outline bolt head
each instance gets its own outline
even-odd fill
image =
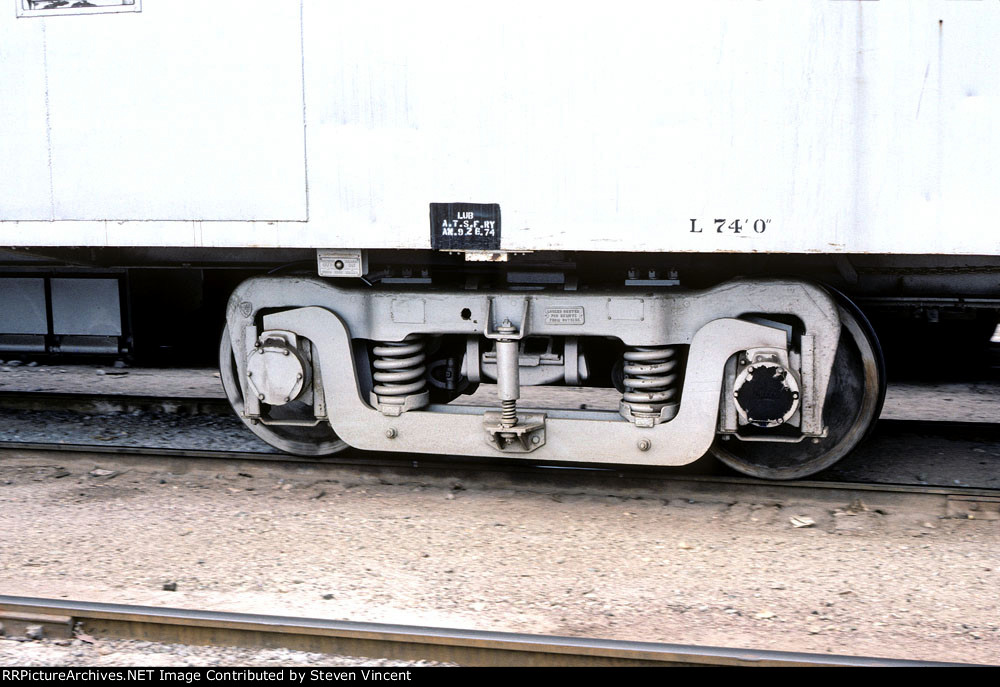
[[[263,401],[265,397],[264,394],[260,393],[262,394],[258,394],[258,399],[261,401]]]
[[[643,439],[638,442],[637,446],[638,446],[639,450],[644,452],[649,450],[651,447],[651,441],[647,439]]]
[[[385,436],[390,439],[394,439],[397,435],[397,431],[393,428],[390,428],[385,431]]]
[[[540,443],[540,441],[541,441],[539,436],[536,435],[531,438],[531,443],[536,445]]]

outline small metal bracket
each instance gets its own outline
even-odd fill
[[[619,414],[637,427],[642,428],[651,428],[662,423],[667,422],[675,417],[679,410],[679,403],[670,403],[663,406],[657,416],[638,414],[633,413],[630,405],[623,400],[619,404]]]
[[[399,417],[402,413],[422,408],[428,405],[429,401],[429,392],[425,391],[418,394],[410,394],[403,396],[392,396],[384,397],[380,400],[378,395],[373,390],[370,394],[370,402],[373,407],[377,408],[379,412],[388,417]]]
[[[511,427],[506,427],[501,424],[501,411],[486,411],[484,415],[484,427],[487,444],[503,452],[518,453],[529,453],[545,445],[545,413],[532,413],[518,414],[518,423]]]
[[[527,298],[522,298],[521,314],[517,322],[513,323],[517,328],[516,331],[499,331],[496,322],[494,298],[489,298],[488,303],[488,310],[486,320],[486,328],[483,334],[488,339],[520,340],[527,335],[528,323],[529,304],[530,300]]]
[[[680,282],[676,268],[668,270],[661,274],[661,271],[656,269],[642,270],[633,267],[628,269],[625,285],[630,286],[650,287],[655,286],[679,286]]]
[[[465,261],[470,262],[507,262],[509,254],[505,251],[495,250],[468,250],[464,252]]]
[[[359,278],[368,272],[368,265],[367,252],[360,249],[317,249],[317,268],[319,277],[348,277]]]

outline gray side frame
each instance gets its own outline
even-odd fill
[[[614,336],[628,345],[691,344],[680,411],[675,419],[652,428],[640,428],[622,419],[547,417],[545,445],[530,454],[533,459],[627,463],[653,465],[681,465],[697,459],[707,451],[716,433],[725,363],[734,353],[753,348],[787,349],[785,330],[735,319],[748,313],[791,314],[801,319],[815,344],[811,370],[814,382],[802,401],[816,418],[820,417],[840,333],[840,321],[835,302],[825,291],[815,285],[789,280],[737,280],[706,290],[563,292],[446,291],[438,289],[363,289],[346,287],[314,278],[262,277],[243,282],[230,299],[227,317],[241,383],[245,388],[245,363],[248,349],[258,337],[257,314],[264,310],[263,328],[293,331],[312,341],[319,360],[331,426],[348,444],[366,449],[495,456],[499,453],[483,440],[483,418],[479,411],[436,413],[433,408],[411,411],[396,417],[385,417],[363,400],[351,340],[357,338],[397,342],[414,333],[485,335],[506,317],[517,323],[523,335]],[[582,307],[585,316],[575,323],[556,322],[546,315],[547,310]],[[247,414],[254,414],[253,399],[244,391]]]

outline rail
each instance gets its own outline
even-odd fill
[[[926,661],[714,647],[538,635],[463,629],[438,628],[266,615],[5,596],[0,596],[0,619],[9,629],[24,625],[41,625],[47,633],[68,636],[81,626],[91,636],[198,645],[281,648],[330,654],[409,660],[427,660],[469,666],[591,667],[596,666],[805,666],[916,667],[958,665]]]

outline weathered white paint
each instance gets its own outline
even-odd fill
[[[510,250],[849,252],[998,254],[1000,122],[1000,2],[872,2],[787,1],[666,3],[510,2],[489,4],[445,1],[370,3],[322,0],[180,0],[145,0],[139,13],[16,19],[14,8],[0,14],[0,245],[429,247],[429,202],[497,202],[503,210],[503,248]],[[740,220],[771,219],[764,233],[716,234],[714,217]],[[698,218],[703,233],[691,233],[691,218]]]

